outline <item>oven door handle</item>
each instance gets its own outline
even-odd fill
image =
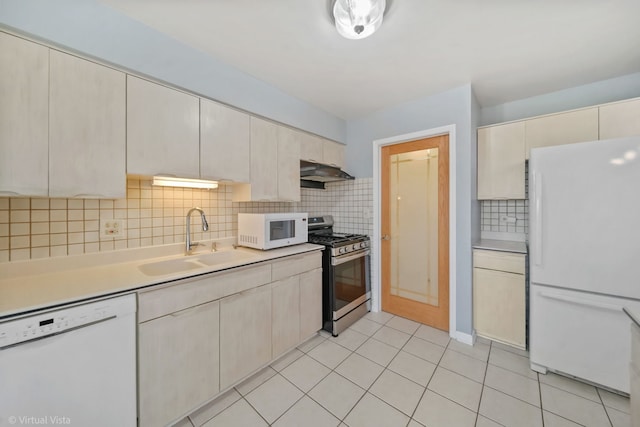
[[[370,255],[370,250],[365,250],[367,251],[359,252],[357,253],[352,255],[340,257],[336,257],[332,258],[331,263],[332,266],[337,266],[356,259]]]

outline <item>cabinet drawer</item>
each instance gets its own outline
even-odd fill
[[[296,275],[321,267],[322,257],[322,253],[319,251],[305,254],[292,257],[288,257],[282,260],[273,262],[272,278],[273,282],[281,279]]]
[[[520,254],[486,250],[474,250],[473,253],[474,263],[474,267],[520,274],[525,274],[525,254]]]
[[[252,266],[214,274],[202,277],[180,281],[173,285],[159,289],[139,292],[138,319],[139,323],[181,310],[211,301],[269,283],[271,279],[271,264]]]

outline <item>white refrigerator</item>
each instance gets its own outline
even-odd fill
[[[626,306],[640,311],[640,137],[634,137],[532,149],[529,162],[530,304],[529,337],[531,368],[543,374],[550,370],[572,376],[622,392],[629,393],[630,321],[621,309]]]

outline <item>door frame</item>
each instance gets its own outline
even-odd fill
[[[373,223],[371,277],[372,311],[377,312],[381,310],[381,262],[380,245],[381,237],[380,233],[381,221],[381,153],[382,147],[441,135],[448,135],[449,141],[449,334],[451,338],[457,339],[456,316],[456,124],[444,126],[400,135],[373,141]]]

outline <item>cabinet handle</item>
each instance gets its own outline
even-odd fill
[[[534,250],[534,259],[535,265],[540,266],[542,265],[542,214],[542,175],[539,173],[534,173],[533,177],[534,197],[534,208],[536,216],[536,222],[535,220],[536,230],[535,229],[536,244]]]
[[[618,312],[622,312],[622,308],[623,307],[605,303],[600,303],[573,297],[558,294],[543,292],[540,295],[545,298],[550,299],[556,300],[573,304],[579,305],[611,311]]]
[[[389,235],[386,234],[382,236],[381,239],[382,240],[388,241],[392,239],[391,238]]]

